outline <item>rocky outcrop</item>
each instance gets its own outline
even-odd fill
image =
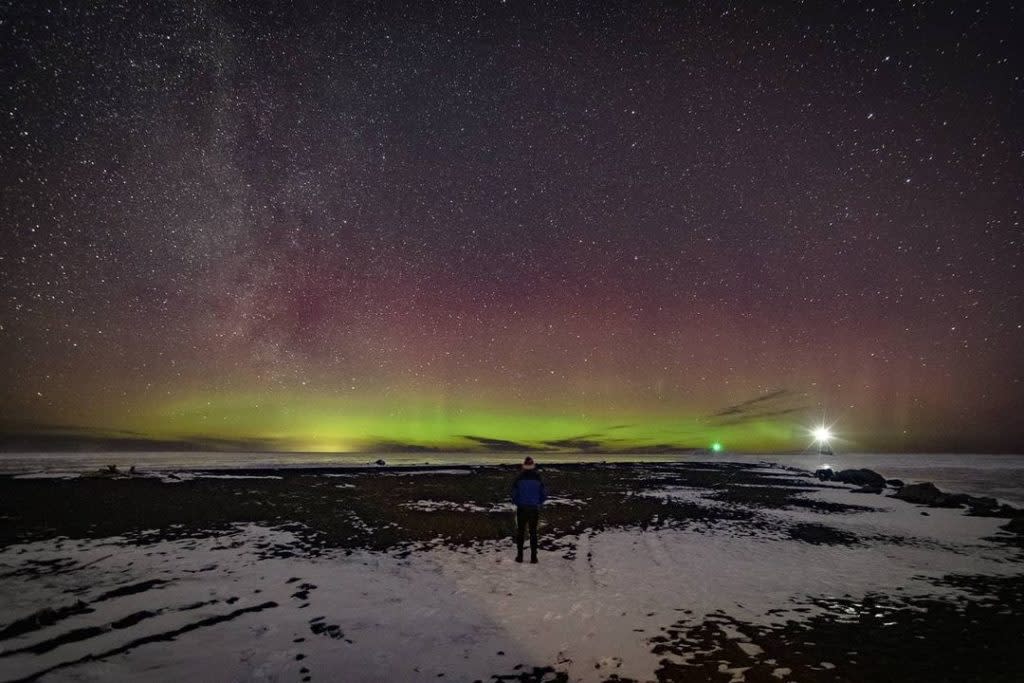
[[[885,486],[885,480],[883,476],[872,470],[868,469],[846,469],[833,474],[833,480],[862,487],[880,488]]]
[[[905,485],[903,481],[899,479],[887,479],[886,482],[887,485],[894,488],[901,488]]]
[[[933,507],[958,508],[966,505],[970,510],[970,514],[978,516],[997,517],[1012,517],[1019,514],[1018,510],[1008,505],[1000,504],[996,499],[989,497],[978,497],[965,494],[955,494],[943,492],[930,482],[904,486],[891,497],[913,503],[927,505]]]
[[[827,481],[832,481],[835,475],[834,471],[830,468],[820,468],[815,471],[814,476],[820,480]]]
[[[1006,524],[1000,527],[1002,529],[1011,533],[1014,533],[1018,535],[1024,535],[1024,517],[1015,517]]]
[[[949,494],[943,492],[930,482],[908,485],[903,487],[891,497],[913,503],[927,505],[933,507],[961,507],[966,501],[966,496]]]

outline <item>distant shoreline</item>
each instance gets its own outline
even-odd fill
[[[40,453],[0,455],[0,477],[69,479],[115,465],[124,472],[135,466],[140,473],[229,473],[239,476],[268,476],[344,472],[351,473],[425,471],[442,468],[471,471],[484,467],[513,468],[524,458],[523,453],[403,454],[336,454],[219,453],[98,452],[94,453]],[[727,463],[751,465],[771,464],[811,471],[827,465],[837,469],[873,468],[887,478],[903,479],[908,483],[931,481],[942,490],[996,498],[1017,507],[1024,507],[1024,456],[975,454],[969,456],[950,454],[844,454],[821,456],[811,453],[785,455],[687,453],[683,454],[619,454],[615,456],[587,454],[551,454],[535,456],[542,467],[576,470],[597,465],[651,465],[710,463],[721,465]],[[381,459],[385,465],[374,464]]]

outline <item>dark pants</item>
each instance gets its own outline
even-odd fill
[[[531,551],[532,555],[536,555],[537,551],[537,532],[539,513],[538,507],[531,507],[519,506],[516,513],[517,527],[516,541],[519,554],[522,554],[527,526],[529,527]]]

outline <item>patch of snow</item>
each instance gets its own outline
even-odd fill
[[[393,476],[412,476],[429,474],[430,475],[470,475],[474,473],[471,469],[419,469],[416,470],[389,472],[388,475]]]
[[[198,477],[196,478],[213,479],[269,479],[280,480],[284,477],[277,475],[245,475],[223,474],[204,474],[195,475]]]
[[[510,512],[515,510],[515,505],[511,502],[482,505],[471,503],[460,503],[452,501],[438,500],[419,500],[401,504],[402,508],[428,512],[445,510],[447,511],[491,513],[496,512]],[[545,506],[579,506],[585,503],[581,500],[564,497],[553,496],[546,501]]]
[[[36,472],[13,475],[11,479],[74,479],[80,476],[76,473],[42,471],[44,472]]]
[[[284,476],[276,475],[251,475],[229,474],[219,474],[200,472],[183,471],[181,472],[155,472],[151,475],[164,483],[177,483],[199,479],[235,479],[240,480],[251,479],[255,480],[262,479],[270,479],[281,480]]]

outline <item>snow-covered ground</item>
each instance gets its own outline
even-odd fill
[[[858,537],[859,543],[809,543],[725,520],[687,528],[615,529],[559,539],[559,551],[544,552],[538,565],[516,564],[508,542],[484,542],[457,548],[438,542],[412,552],[331,551],[313,557],[302,554],[300,540],[285,530],[242,524],[230,534],[143,544],[124,538],[83,540],[53,539],[0,549],[0,681],[39,677],[46,681],[313,680],[379,681],[470,681],[537,670],[537,679],[550,680],[560,671],[574,681],[604,681],[613,675],[651,681],[661,660],[680,656],[652,653],[651,639],[681,620],[696,624],[713,614],[756,625],[809,619],[824,608],[807,602],[812,598],[900,591],[900,595],[950,595],[960,590],[934,582],[947,574],[1010,576],[1020,573],[1019,558],[1011,548],[991,540],[1005,520],[965,516],[962,510],[920,508],[884,496],[856,494],[838,487],[800,494],[812,499],[866,506],[871,510],[831,514],[801,508],[765,511],[783,522],[829,525]],[[712,490],[672,487],[647,493],[717,506]],[[756,657],[759,648],[738,632],[731,633],[743,651]],[[444,501],[417,501],[445,510],[462,509]]]

